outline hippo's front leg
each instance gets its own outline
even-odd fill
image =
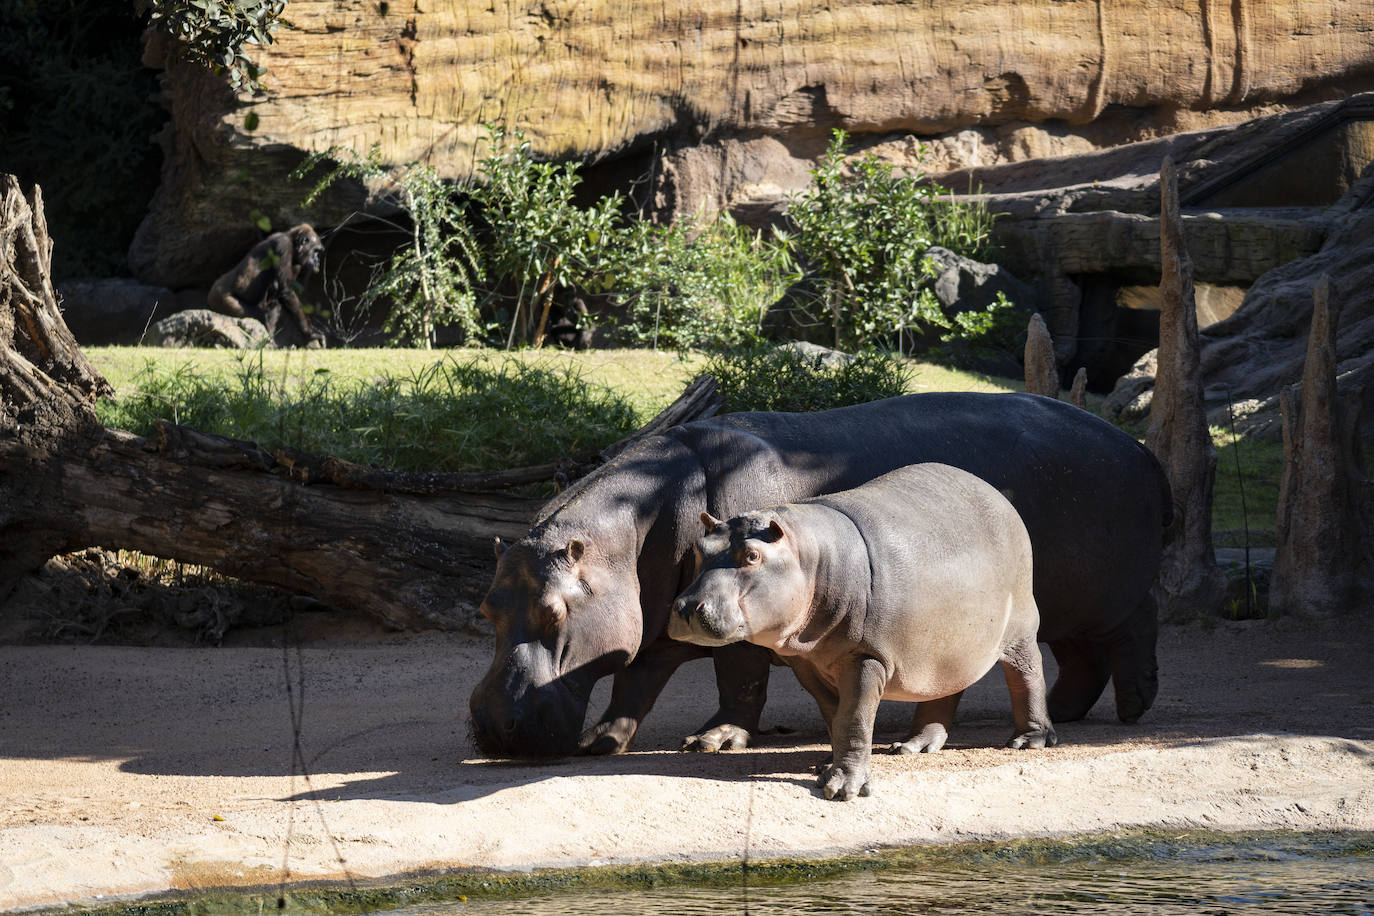
[[[887,681],[887,668],[878,660],[868,656],[856,656],[839,673],[838,704],[830,728],[832,743],[832,762],[820,775],[818,784],[827,799],[847,800],[871,794],[870,769],[872,735],[877,709]]]
[[[683,751],[707,752],[745,749],[758,730],[761,711],[765,702],[771,664],[770,651],[743,641],[714,648],[713,655],[720,705],[718,711],[692,735],[685,737],[681,747]]]
[[[683,663],[702,656],[705,650],[689,644],[660,638],[642,651],[632,663],[615,674],[610,702],[598,723],[580,736],[578,746],[579,752],[596,755],[617,754],[627,751],[640,723],[650,710],[672,673]]]

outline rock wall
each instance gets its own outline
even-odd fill
[[[541,154],[595,161],[636,151],[647,153],[663,204],[676,210],[749,201],[804,180],[806,163],[833,126],[859,134],[952,135],[939,149],[946,165],[979,164],[980,133],[1007,127],[994,162],[1033,152],[1112,142],[1094,123],[1173,120],[1181,110],[1234,119],[1253,107],[1374,86],[1374,6],[1363,0],[1003,0],[972,4],[960,0],[825,2],[814,0],[663,1],[651,4],[605,0],[292,0],[275,42],[257,56],[267,70],[265,93],[234,95],[221,80],[175,62],[156,41],[147,58],[167,68],[163,87],[174,120],[162,140],[167,154],[163,183],[129,256],[140,280],[176,288],[208,282],[252,236],[246,214],[256,207],[285,225],[296,221],[303,188],[285,178],[303,152],[343,145],[362,152],[376,142],[388,161],[428,160],[450,179],[470,176],[482,123],[499,120],[526,131]],[[310,217],[321,223],[342,219],[363,197],[341,192]]]

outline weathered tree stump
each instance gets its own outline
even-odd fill
[[[1042,316],[1038,312],[1031,315],[1028,324],[1027,339],[1024,350],[1025,385],[1027,393],[1037,394],[1057,399],[1059,392],[1059,378],[1052,337]]]
[[[150,438],[103,427],[93,409],[94,399],[114,392],[91,366],[65,326],[49,278],[50,248],[38,189],[26,199],[14,177],[4,176],[0,184],[0,606],[18,580],[57,554],[94,546],[128,550],[213,568],[226,575],[307,594],[328,606],[364,610],[397,627],[458,626],[468,619],[455,596],[481,595],[490,569],[493,536],[516,538],[524,535],[544,500],[494,490],[537,480],[571,480],[589,471],[636,439],[719,409],[712,379],[699,378],[677,402],[635,435],[600,452],[540,467],[475,474],[416,474],[366,468],[336,459],[286,452],[272,455],[258,446],[163,423]]]
[[[1358,391],[1339,398],[1336,371],[1336,339],[1340,308],[1331,302],[1331,281],[1324,273],[1313,290],[1314,305],[1302,382],[1284,389],[1280,396],[1285,461],[1279,496],[1276,550],[1269,596],[1270,613],[1326,617],[1354,609],[1360,569],[1366,559],[1361,542],[1360,504],[1366,484],[1358,460],[1356,434],[1361,401]]]
[[[1087,372],[1085,367],[1080,366],[1075,375],[1069,395],[1069,402],[1083,410],[1087,410]]]
[[[1156,594],[1162,617],[1177,619],[1214,610],[1224,591],[1224,579],[1216,565],[1211,529],[1216,454],[1206,422],[1199,358],[1200,353],[1191,260],[1184,245],[1175,166],[1166,156],[1161,169],[1161,314],[1157,373],[1146,443],[1163,465],[1173,493],[1175,519],[1173,536],[1165,546]]]

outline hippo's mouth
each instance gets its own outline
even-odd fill
[[[587,709],[589,692],[564,678],[526,690],[516,701],[487,700],[481,691],[474,693],[470,704],[469,733],[477,750],[487,758],[545,758],[571,756],[577,752],[577,744]]]

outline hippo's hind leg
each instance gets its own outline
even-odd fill
[[[1158,692],[1158,675],[1156,653],[1158,629],[1156,604],[1153,596],[1147,593],[1136,610],[1108,639],[1107,649],[1118,717],[1124,723],[1135,723],[1151,706]]]
[[[1111,663],[1107,648],[1103,643],[1085,638],[1054,640],[1049,645],[1059,666],[1059,674],[1048,695],[1048,708],[1052,721],[1061,722],[1078,721],[1085,717],[1102,693],[1112,674]]]
[[[937,752],[944,746],[953,723],[962,692],[942,698],[918,703],[908,737],[903,741],[890,745],[889,753],[906,755]]]
[[[1051,747],[1057,744],[1057,737],[1048,712],[1041,654],[1035,636],[1031,634],[1007,646],[1001,659],[1011,699],[1016,730],[1006,746],[1014,749]]]
[[[712,652],[716,675],[720,706],[717,712],[693,734],[684,739],[680,750],[709,752],[744,749],[758,730],[761,711],[766,700],[767,686],[771,664],[771,653],[767,650],[744,641],[715,648]]]

